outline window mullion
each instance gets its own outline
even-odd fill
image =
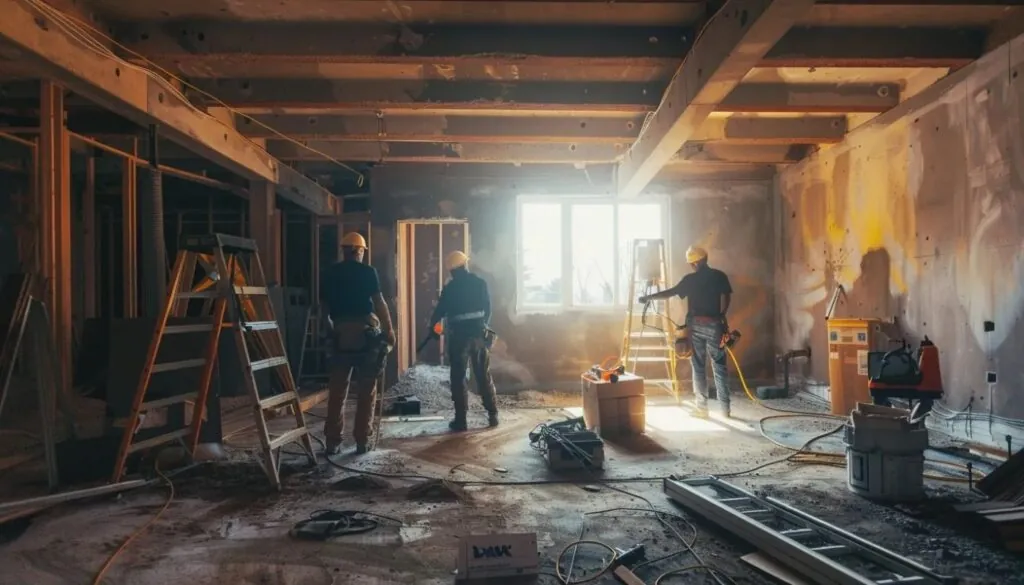
[[[574,288],[572,276],[573,272],[572,267],[573,252],[572,249],[572,220],[571,216],[572,206],[569,202],[563,202],[562,207],[562,248],[561,269],[563,286],[562,289],[562,300],[563,310],[572,307]]]

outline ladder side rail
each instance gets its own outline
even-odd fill
[[[213,315],[213,323],[209,336],[204,357],[205,361],[198,385],[196,398],[190,423],[191,431],[189,441],[190,453],[194,456],[198,447],[203,420],[206,414],[206,406],[209,398],[213,372],[216,366],[219,349],[220,337],[222,333],[227,303],[226,299],[222,297],[214,300]]]

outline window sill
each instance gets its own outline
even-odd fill
[[[615,314],[624,316],[627,310],[625,305],[619,306],[581,307],[574,306],[570,307],[517,307],[514,313],[518,316],[544,316],[574,314],[604,314],[611,315]]]

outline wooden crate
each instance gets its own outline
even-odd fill
[[[615,383],[599,380],[588,373],[583,375],[581,381],[585,423],[588,429],[596,432],[603,438],[620,435],[635,435],[644,433],[646,424],[646,402],[643,377],[623,373]]]

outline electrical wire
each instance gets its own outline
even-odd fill
[[[170,506],[174,499],[175,495],[175,488],[173,483],[159,468],[159,463],[155,468],[156,473],[167,483],[169,490],[167,499],[163,505],[154,516],[144,524],[131,533],[121,544],[108,558],[98,571],[91,585],[99,585],[115,561],[127,548],[131,543],[159,519],[166,511]]]
[[[186,95],[172,85],[157,72],[212,101],[233,114],[241,117],[267,130],[277,137],[312,153],[356,175],[358,187],[363,187],[365,179],[363,174],[339,160],[298,140],[290,137],[255,118],[233,108],[215,96],[196,86],[148,59],[143,55],[125,46],[90,24],[65,13],[47,4],[41,0],[21,0],[42,15],[51,19],[58,28],[88,49],[103,57],[113,59],[125,66],[141,72],[158,83],[168,92],[181,99],[187,107],[206,118],[216,121],[226,128],[234,130],[222,121],[192,104]],[[146,66],[139,66],[124,59],[97,40],[97,36],[119,49],[142,61]],[[258,144],[246,138],[252,145],[262,149]]]

